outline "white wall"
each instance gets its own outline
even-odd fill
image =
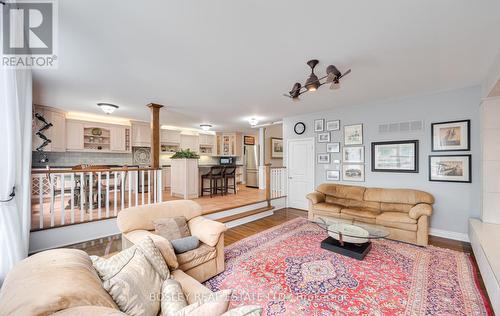
[[[283,128],[284,141],[291,138],[314,137],[313,124],[314,119],[324,119],[328,120],[341,119],[341,131],[332,132],[332,142],[340,142],[343,147],[342,131],[344,125],[363,123],[364,135],[366,181],[362,182],[345,182],[346,184],[377,187],[388,187],[411,188],[422,190],[433,194],[436,199],[434,212],[431,218],[431,227],[436,231],[441,230],[455,232],[461,235],[467,232],[468,217],[480,217],[480,163],[481,159],[479,127],[479,107],[481,91],[479,86],[435,94],[356,106],[333,108],[329,111],[285,118]],[[432,182],[428,181],[428,157],[431,153],[431,123],[445,121],[459,120],[462,119],[471,119],[471,151],[466,153],[472,153],[472,183],[458,183]],[[419,139],[419,155],[420,166],[419,173],[408,174],[371,172],[371,142],[395,140],[409,140]],[[413,121],[420,120],[424,121],[424,130],[419,132],[378,133],[378,124]],[[326,174],[325,169],[331,169],[332,165],[316,165],[315,172],[316,185],[325,182]],[[304,122],[306,126],[306,132],[299,136],[294,133],[293,128],[295,123],[300,121]],[[326,143],[316,143],[316,153],[326,153]],[[317,93],[343,93],[319,89]],[[341,158],[341,154],[332,154],[332,160]],[[448,154],[458,154],[467,152],[451,152]]]

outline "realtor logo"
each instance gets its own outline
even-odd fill
[[[55,40],[57,21],[57,10],[55,1],[48,0],[44,1],[33,1],[28,1],[6,2],[3,6],[2,41],[3,47],[2,66],[12,68],[55,68],[57,59]]]

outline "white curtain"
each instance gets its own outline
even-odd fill
[[[32,119],[32,77],[31,70],[0,69],[0,146],[1,150],[0,159],[0,206],[0,286],[5,277],[14,264],[27,256],[29,247],[30,219],[31,206],[30,199],[30,191]],[[15,196],[9,201],[12,191],[15,186]]]

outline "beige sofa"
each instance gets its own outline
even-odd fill
[[[125,315],[118,308],[109,294],[105,291],[88,255],[84,251],[73,249],[56,249],[42,252],[29,257],[14,266],[7,276],[0,291],[0,316],[21,315],[25,316],[38,315],[55,315],[62,316],[67,315],[78,316]],[[204,296],[212,292],[196,280],[180,270],[171,271],[172,277],[180,283],[189,304]]]
[[[224,255],[224,232],[227,228],[224,224],[203,218],[202,216],[201,207],[193,201],[187,200],[178,200],[154,204],[128,208],[118,213],[117,222],[119,228],[122,233],[123,250],[140,241],[147,236],[151,237],[169,265],[171,269],[180,269],[197,280],[203,282],[220,273],[225,270]],[[153,221],[158,219],[177,216],[184,216],[187,221],[191,234],[200,240],[200,246],[196,249],[177,255],[176,262],[172,263],[168,257],[172,252],[170,243],[161,236],[154,234],[154,228]]]
[[[433,210],[434,197],[430,194],[422,191],[407,189],[365,188],[366,187],[334,184],[322,184],[317,187],[316,191],[307,195],[309,202],[309,219],[313,220],[322,217],[336,218],[342,221],[367,223],[385,226],[390,233],[388,238],[424,246],[428,244],[429,219]]]

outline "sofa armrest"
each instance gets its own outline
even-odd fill
[[[179,265],[177,259],[176,255],[170,241],[163,237],[146,230],[135,230],[128,233],[123,234],[122,238],[125,238],[134,244],[139,243],[143,238],[150,237],[153,241],[155,245],[159,250],[168,266],[172,269],[177,269]]]
[[[325,196],[323,193],[317,192],[313,192],[306,195],[306,198],[310,200],[312,204],[314,204],[321,203],[325,201]]]
[[[417,220],[420,217],[424,215],[429,216],[433,213],[432,212],[433,209],[431,205],[423,203],[421,203],[414,206],[410,209],[409,214],[410,218]]]
[[[198,216],[188,221],[188,225],[191,233],[191,235],[198,237],[199,240],[208,245],[214,247],[217,243],[221,234],[227,230],[227,227],[222,223],[207,219],[201,216]]]

